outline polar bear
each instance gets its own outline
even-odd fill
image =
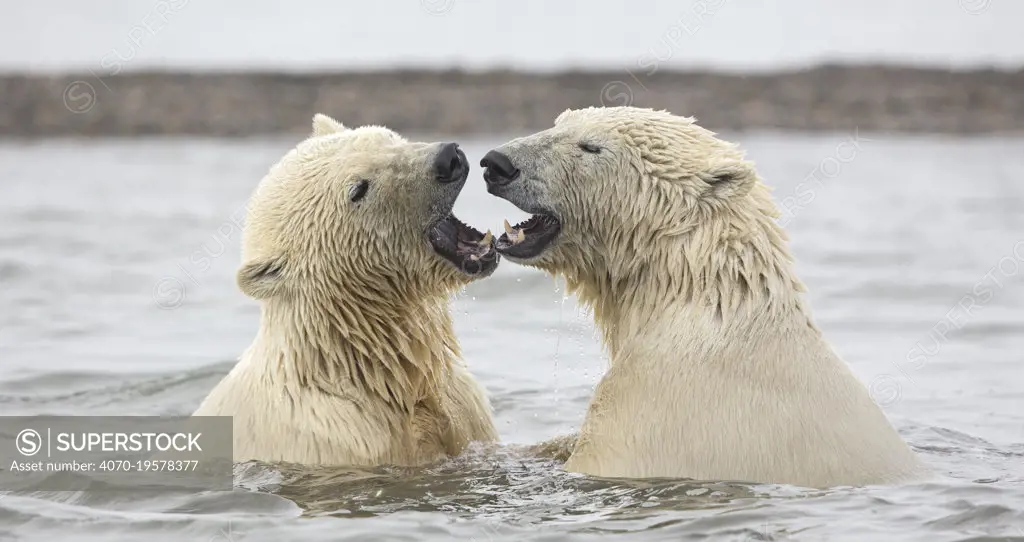
[[[233,416],[234,460],[358,466],[423,464],[459,454],[470,441],[494,442],[497,438],[489,400],[460,357],[449,311],[449,296],[463,284],[489,275],[499,263],[491,238],[460,222],[450,211],[468,176],[469,163],[456,144],[410,142],[384,127],[369,126],[351,129],[322,114],[313,120],[313,133],[271,168],[250,200],[242,244],[242,264],[236,279],[243,293],[261,302],[261,324],[255,340],[194,414],[198,416]]]
[[[786,234],[775,221],[779,214],[755,169],[739,149],[688,119],[663,111],[626,107],[565,110],[550,129],[510,141],[487,153],[481,161],[488,191],[534,216],[500,236],[495,247],[506,259],[564,276],[570,288],[592,311],[610,358],[609,368],[597,387],[565,469],[597,476],[635,478],[666,477],[790,484],[807,487],[890,483],[920,479],[927,472],[844,362],[834,353],[812,320],[788,251]],[[573,444],[564,438],[553,442],[554,449]]]

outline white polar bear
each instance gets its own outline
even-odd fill
[[[449,296],[464,283],[489,275],[499,263],[490,238],[460,222],[450,212],[468,174],[469,164],[456,144],[409,142],[387,128],[370,126],[350,130],[322,114],[314,118],[312,135],[274,165],[251,198],[243,239],[243,263],[237,278],[242,292],[262,302],[259,334],[237,364],[203,402],[194,415],[233,416],[234,459],[325,465],[418,465],[460,453],[470,441],[494,442],[497,438],[490,405],[483,390],[460,359],[449,310]]]
[[[495,244],[501,254],[516,262],[563,275],[582,302],[592,307],[610,357],[610,368],[596,389],[566,469],[606,477],[669,477],[791,484],[809,487],[890,483],[921,478],[927,472],[853,374],[821,336],[800,293],[805,289],[793,272],[786,234],[775,221],[778,213],[754,167],[737,148],[687,119],[661,111],[626,107],[569,110],[558,117],[553,128],[508,142],[487,154],[481,162],[489,192],[536,216],[508,230]],[[555,440],[555,449],[572,442]]]

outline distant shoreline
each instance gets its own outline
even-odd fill
[[[325,112],[350,125],[382,124],[404,132],[468,134],[523,133],[547,128],[564,109],[591,106],[632,105],[667,109],[675,113],[695,116],[702,125],[721,132],[766,129],[802,131],[862,131],[904,133],[978,134],[1024,132],[1024,68],[1013,71],[991,69],[953,70],[891,66],[844,66],[780,72],[741,74],[700,71],[661,71],[648,75],[635,70],[541,73],[414,70],[371,72],[270,73],[266,72],[145,72],[110,75],[86,73],[56,75],[0,73],[0,136],[20,138],[81,136],[190,135],[230,137],[306,132],[314,112]]]

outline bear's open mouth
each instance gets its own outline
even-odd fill
[[[545,250],[557,237],[561,230],[561,222],[551,214],[537,214],[513,227],[505,219],[504,224],[505,232],[496,241],[495,248],[501,254],[516,258],[526,259],[535,257]]]
[[[484,276],[490,274],[497,266],[499,257],[494,245],[493,236],[490,231],[485,234],[462,222],[451,213],[440,220],[428,230],[428,238],[435,252],[453,264],[465,274],[474,276],[479,275]]]

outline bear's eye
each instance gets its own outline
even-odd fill
[[[351,202],[357,202],[361,200],[366,194],[368,190],[369,182],[368,180],[360,180],[350,188],[349,195]]]
[[[581,149],[585,152],[593,154],[597,154],[601,152],[601,148],[597,145],[590,143],[584,142],[580,142],[578,145],[580,149]]]

